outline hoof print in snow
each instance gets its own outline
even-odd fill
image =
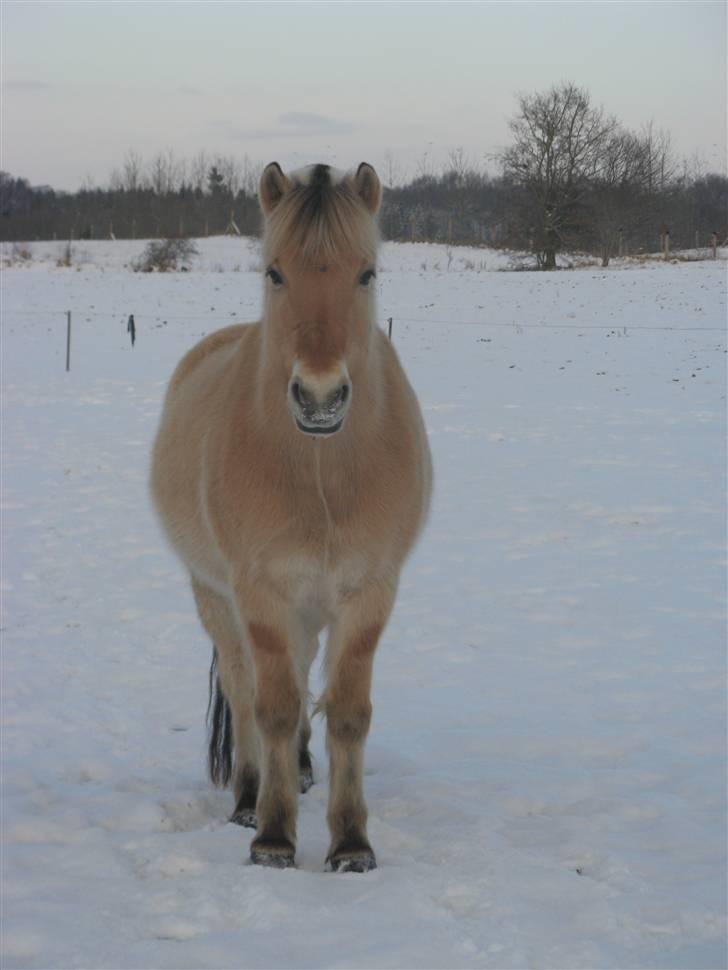
[[[295,849],[287,842],[258,842],[254,841],[251,847],[250,857],[253,864],[269,868],[283,869],[288,868],[295,868]]]
[[[347,872],[365,873],[377,868],[376,859],[374,853],[371,849],[363,849],[352,852],[344,852],[333,855],[329,858],[328,863],[330,871],[338,873]]]
[[[230,818],[229,821],[234,824],[253,829],[257,828],[257,818],[255,809],[236,809]]]

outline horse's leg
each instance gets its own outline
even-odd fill
[[[233,613],[226,599],[193,579],[192,584],[198,612],[203,626],[213,642],[217,657],[217,671],[224,698],[230,709],[232,722],[235,756],[233,787],[236,802],[231,821],[249,827],[256,827],[255,809],[258,791],[258,765],[256,731],[253,715],[253,672],[246,645],[242,641]]]
[[[308,684],[310,668],[319,649],[318,632],[316,628],[306,627],[302,631],[298,653],[300,674],[300,682],[303,700],[298,732],[298,752],[299,784],[301,793],[307,792],[314,783],[313,767],[309,746],[311,728],[308,713]]]
[[[240,614],[246,622],[255,671],[255,717],[261,745],[260,782],[257,804],[257,834],[251,846],[251,860],[258,864],[282,868],[294,865],[298,787],[298,735],[302,706],[301,687],[290,635],[286,623],[288,616],[287,604],[259,584],[240,586],[237,591]]]
[[[328,819],[331,836],[331,844],[327,860],[333,869],[364,872],[376,867],[376,860],[366,832],[367,811],[363,793],[363,755],[371,717],[370,690],[374,653],[393,603],[395,590],[389,582],[370,586],[344,604],[332,628],[327,649],[328,682],[322,704],[327,718],[327,739],[330,762],[330,785]]]

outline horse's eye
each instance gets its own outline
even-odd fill
[[[266,276],[270,278],[274,288],[279,288],[283,283],[283,279],[281,275],[278,271],[271,267],[266,270]]]
[[[365,287],[369,285],[370,281],[376,277],[375,271],[371,269],[367,269],[360,277],[359,280],[359,284]]]

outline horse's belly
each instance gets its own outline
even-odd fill
[[[267,571],[274,586],[282,592],[290,609],[300,616],[318,620],[319,629],[329,624],[337,613],[342,601],[353,594],[366,583],[367,564],[364,556],[354,554],[332,561],[327,557],[320,558],[303,555],[294,555],[274,560],[267,564]]]

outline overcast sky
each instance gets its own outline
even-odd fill
[[[345,168],[366,160],[380,167],[389,153],[404,174],[414,175],[425,159],[439,171],[451,150],[461,147],[476,165],[508,142],[507,118],[514,113],[517,93],[541,91],[565,79],[588,89],[593,101],[634,129],[650,121],[670,132],[678,156],[701,155],[708,170],[726,170],[726,5],[724,0],[571,2],[294,2],[51,2],[2,0],[2,169],[36,183],[74,190],[88,176],[102,186],[130,148],[148,159],[166,148],[189,158],[201,149],[290,166],[322,160]]]

